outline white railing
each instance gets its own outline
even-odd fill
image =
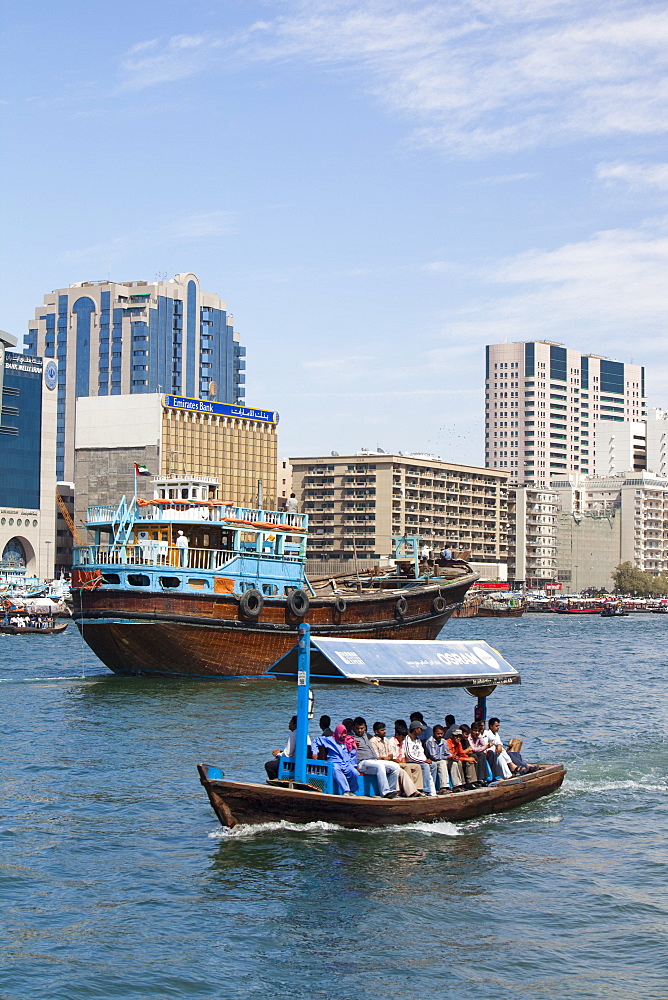
[[[137,507],[134,517],[134,521],[168,522],[197,522],[222,523],[230,519],[234,522],[243,521],[273,525],[278,529],[284,530],[289,527],[305,530],[308,523],[308,515],[281,511],[271,511],[247,508],[203,505],[191,505],[186,502],[166,505],[161,504]],[[117,515],[118,506],[105,505],[94,507],[89,507],[87,511],[87,522],[93,524],[112,523]],[[230,523],[230,527],[244,528],[243,524]]]
[[[291,551],[279,556],[272,552],[260,552],[253,550],[240,550],[189,548],[182,548],[151,540],[141,544],[84,546],[74,548],[74,566],[117,565],[125,565],[212,571],[218,570],[236,558],[249,558],[300,563],[302,559],[297,551]]]

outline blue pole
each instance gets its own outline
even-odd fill
[[[310,626],[304,623],[299,626],[298,654],[297,698],[297,720],[295,762],[295,781],[306,782],[307,778],[306,766],[307,762],[308,722],[310,675]]]

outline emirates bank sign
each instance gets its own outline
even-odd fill
[[[166,407],[200,413],[234,417],[274,424],[279,423],[279,414],[275,411],[268,411],[242,406],[235,406],[218,402],[170,395],[165,395],[162,402]]]

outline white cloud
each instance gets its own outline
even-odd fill
[[[180,243],[224,236],[234,232],[233,213],[222,210],[205,213],[187,214],[168,221],[161,222],[157,219],[154,227],[129,231],[98,244],[64,251],[59,255],[60,259],[70,264],[90,260],[125,257],[130,251],[140,246],[147,247],[157,246],[170,248],[173,243],[178,252]]]
[[[668,399],[668,368],[665,362],[665,339],[668,328],[668,219],[645,227],[602,231],[585,240],[564,245],[553,250],[537,250],[500,261],[481,275],[484,301],[477,309],[453,317],[442,332],[445,341],[467,345],[477,353],[485,343],[546,339],[622,360],[642,360],[652,372],[651,384]],[[431,354],[432,365],[445,371],[452,366],[451,350],[437,347]]]
[[[474,156],[593,136],[652,135],[663,131],[668,121],[668,10],[661,0],[560,0],[451,0],[447,3],[426,3],[421,0],[294,0],[284,5],[289,13],[250,26],[232,36],[194,35],[140,43],[127,53],[122,68],[125,88],[139,88],[186,78],[224,59],[227,65],[304,60],[356,74],[364,87],[386,107],[413,123],[413,142],[437,146],[452,156]]]
[[[597,165],[596,170],[597,178],[607,183],[623,183],[633,190],[641,191],[651,189],[668,191],[668,163],[637,163],[619,161],[612,163],[602,163]]]

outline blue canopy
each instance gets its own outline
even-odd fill
[[[323,638],[311,636],[311,680],[343,681],[400,686],[460,687],[485,687],[491,685],[520,683],[520,673],[484,640],[428,640],[420,641]],[[297,679],[297,648],[296,646],[268,669],[267,673],[280,678]]]

